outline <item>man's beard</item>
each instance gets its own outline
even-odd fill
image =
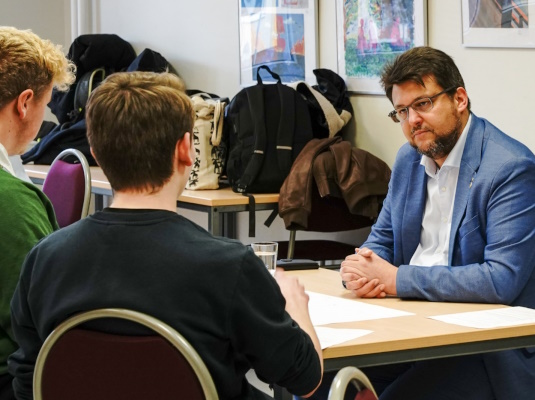
[[[457,119],[455,126],[451,131],[444,135],[436,136],[435,140],[430,145],[427,149],[420,149],[415,143],[411,143],[411,146],[416,149],[419,153],[428,157],[434,160],[445,158],[451,151],[454,147],[460,135],[460,129],[462,124],[460,118]],[[431,132],[436,133],[433,129]],[[417,130],[416,128],[413,130]]]

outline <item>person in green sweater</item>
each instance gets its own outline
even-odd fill
[[[0,400],[14,399],[11,376],[7,371],[7,359],[18,347],[12,336],[10,309],[10,302],[18,280],[21,266],[27,253],[42,238],[58,228],[52,205],[45,195],[35,186],[16,177],[9,157],[22,154],[30,143],[36,136],[43,120],[46,107],[51,99],[53,88],[65,92],[75,80],[75,65],[66,58],[61,47],[39,37],[30,31],[1,26],[0,31],[0,280]]]

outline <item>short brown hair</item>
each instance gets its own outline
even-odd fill
[[[183,81],[176,75],[169,73],[139,72],[119,72],[109,76],[91,93],[86,110],[87,136],[96,159],[106,175],[113,189],[120,191],[130,190],[135,191],[149,190],[155,192],[161,189],[171,176],[173,171],[173,159],[177,141],[183,137],[186,132],[192,132],[195,116],[190,98],[185,94]]]
[[[461,87],[465,88],[464,82],[459,70],[450,56],[440,50],[427,46],[422,46],[410,49],[398,56],[390,63],[385,66],[382,72],[380,79],[382,85],[388,98],[392,103],[392,92],[394,84],[400,84],[408,81],[412,81],[424,86],[423,77],[432,77],[441,88],[444,89],[452,87],[456,88]],[[467,109],[470,110],[470,102],[469,100]]]
[[[0,109],[27,89],[32,89],[36,97],[40,97],[51,83],[60,91],[66,91],[75,80],[76,65],[68,60],[62,50],[61,46],[53,44],[51,41],[42,39],[29,30],[21,30],[11,27],[0,27]]]

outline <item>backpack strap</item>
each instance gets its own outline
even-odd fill
[[[285,176],[289,173],[292,165],[293,135],[295,127],[295,106],[293,89],[284,86],[279,82],[277,84],[281,106],[281,112],[277,136],[277,142],[276,146],[277,152],[277,158],[280,170]],[[287,135],[290,131],[291,135]]]
[[[92,92],[105,78],[106,74],[106,70],[103,68],[97,68],[85,73],[80,79],[76,85],[74,100],[74,117],[82,113],[86,105],[89,96]]]
[[[224,113],[225,103],[219,99],[213,100],[214,104],[214,128],[212,133],[211,142],[213,146],[219,146],[221,143],[223,135],[223,129]]]
[[[237,192],[246,193],[248,187],[256,178],[262,166],[267,142],[267,138],[266,129],[264,123],[264,108],[263,85],[260,80],[259,84],[247,89],[246,92],[254,128],[255,136],[255,141],[253,153],[242,175],[236,185]]]
[[[189,96],[194,105],[194,108],[197,114],[197,119],[199,116],[208,117],[209,114],[213,114],[213,128],[210,140],[211,144],[216,147],[220,145],[223,137],[223,132],[224,110],[225,106],[224,99],[217,97],[213,97],[209,94],[204,92],[196,91],[195,93]],[[205,110],[201,113],[197,112],[202,109]]]
[[[271,71],[268,66],[262,65],[257,70],[257,82],[262,83],[260,72],[261,68],[267,70],[277,82],[276,83],[279,95],[281,107],[280,117],[277,135],[277,141],[276,145],[278,165],[282,173],[286,175],[289,173],[292,165],[293,136],[295,125],[295,106],[293,89],[291,90],[283,84],[279,75]],[[292,132],[291,136],[287,135],[288,132]]]

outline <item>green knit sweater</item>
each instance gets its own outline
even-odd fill
[[[0,374],[7,373],[7,357],[18,348],[13,338],[11,329],[10,302],[18,280],[21,267],[27,253],[38,241],[58,228],[52,205],[48,199],[40,189],[33,185],[17,178],[0,168]]]

